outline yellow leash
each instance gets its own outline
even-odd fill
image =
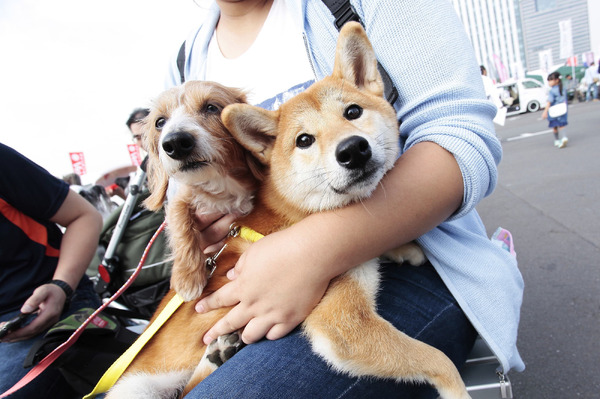
[[[145,345],[161,327],[180,306],[184,301],[177,293],[168,303],[151,325],[150,324],[138,338],[107,370],[98,382],[91,393],[87,394],[83,399],[90,399],[99,394],[107,392],[115,383],[129,365]],[[254,242],[265,236],[247,227],[233,227],[231,236],[239,236],[251,242]]]
[[[169,302],[157,318],[138,338],[107,370],[98,382],[93,391],[84,397],[84,399],[90,399],[101,393],[108,391],[122,374],[139,352],[158,330],[178,308],[184,301],[177,293]]]

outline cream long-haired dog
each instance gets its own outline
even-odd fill
[[[149,133],[144,135],[143,139],[149,155],[148,170],[148,180],[151,194],[145,201],[146,207],[152,210],[160,209],[165,202],[169,181],[174,182],[176,192],[166,208],[167,233],[174,258],[171,286],[186,302],[199,298],[207,282],[207,273],[203,269],[206,256],[202,253],[195,214],[199,211],[208,213],[212,212],[246,214],[252,209],[253,194],[257,187],[262,167],[249,152],[239,145],[224,126],[221,119],[221,112],[228,104],[246,102],[245,94],[239,90],[225,87],[216,83],[192,81],[163,93],[155,102],[147,119],[146,128]]]
[[[278,111],[268,111],[242,103],[242,96],[227,97],[235,104],[226,106],[221,116],[225,125],[247,152],[238,158],[241,170],[246,162],[243,184],[225,172],[203,171],[204,168],[216,168],[212,163],[216,155],[204,149],[195,149],[192,161],[166,159],[171,147],[164,142],[173,131],[183,131],[170,127],[176,115],[207,110],[210,103],[218,109],[224,104],[212,98],[211,91],[222,92],[223,88],[215,84],[193,83],[160,99],[149,117],[150,128],[147,138],[153,178],[161,174],[160,184],[153,183],[155,201],[149,205],[159,206],[164,198],[167,175],[187,185],[228,187],[243,204],[250,200],[258,177],[262,181],[256,193],[252,212],[238,220],[238,224],[266,234],[282,229],[313,213],[337,208],[369,196],[395,162],[398,152],[398,127],[395,112],[383,97],[383,85],[373,50],[360,23],[348,23],[342,29],[339,37],[333,74],[282,105]],[[379,282],[378,261],[373,259],[333,279],[321,301],[303,323],[302,327],[314,350],[336,370],[354,376],[369,376],[406,381],[428,382],[434,385],[444,399],[465,399],[469,396],[455,366],[441,351],[405,335],[376,313],[375,300]],[[234,352],[240,340],[236,334],[221,338],[207,348],[202,343],[202,336],[230,309],[220,309],[201,315],[194,312],[195,301],[183,304],[146,346],[109,393],[109,398],[164,398],[187,393],[229,356],[214,356],[219,353]],[[208,280],[198,250],[193,257],[176,257],[176,261],[187,261],[192,264],[178,265],[183,269],[190,268],[190,273],[173,273],[172,286],[190,299],[213,292],[226,281],[225,275],[250,243],[240,237],[233,237],[219,258],[217,270]],[[212,198],[191,189],[183,197],[180,186],[176,199],[181,195],[184,202],[174,201],[167,207],[168,223],[183,223],[170,226],[175,253],[190,244],[179,239],[189,240],[195,245],[193,237],[185,237],[177,231],[193,232],[195,200],[192,194],[202,196],[200,203]],[[224,128],[215,120],[216,138],[204,138],[205,149],[215,150],[217,142],[233,145]],[[407,257],[413,264],[423,261],[421,250],[414,244],[395,251],[392,257]],[[207,176],[228,180],[228,184],[203,181]],[[199,139],[186,139],[182,147],[195,147]],[[204,100],[190,99],[186,93],[193,88],[196,93]],[[184,217],[177,219],[172,216],[174,203]],[[339,314],[358,315],[362,317],[336,318]],[[175,279],[190,278],[196,286]],[[161,306],[175,294],[172,289]],[[191,276],[195,273],[204,273],[203,277]]]

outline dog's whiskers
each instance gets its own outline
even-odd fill
[[[360,203],[368,214],[372,217],[374,216],[366,205],[363,198],[359,198]]]

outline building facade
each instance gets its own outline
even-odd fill
[[[553,66],[566,64],[568,58],[573,56],[577,57],[577,65],[581,65],[585,62],[589,63],[594,58],[591,40],[590,25],[588,5],[589,0],[520,0],[520,10],[522,18],[523,36],[526,58],[527,70],[541,70],[548,71]],[[560,28],[564,26],[562,34]]]
[[[574,56],[576,65],[583,65],[600,56],[600,24],[593,19],[600,17],[600,0],[451,0],[453,5],[464,25],[473,45],[478,61],[490,71],[491,77],[499,81],[504,81],[510,78],[520,78],[534,71],[545,71],[567,63],[568,59]],[[567,57],[566,52],[572,54]]]
[[[491,77],[503,82],[511,77],[523,77],[526,69],[525,56],[525,50],[523,44],[518,0],[452,0],[453,5],[464,25],[473,45],[479,63],[485,66]]]

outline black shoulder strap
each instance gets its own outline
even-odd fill
[[[186,56],[185,45],[185,41],[184,41],[181,46],[177,57],[177,66],[179,71],[181,84],[185,83],[185,73],[184,75]]]
[[[338,30],[348,21],[354,21],[362,23],[358,15],[352,6],[349,0],[322,0],[323,2],[329,9],[335,18],[335,25]],[[384,67],[378,62],[378,69],[382,77],[384,85],[384,90],[385,96],[389,103],[392,104],[397,100],[398,96],[397,90],[394,86],[392,81]]]

